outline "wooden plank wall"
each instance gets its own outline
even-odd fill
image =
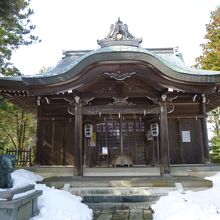
[[[42,142],[42,146],[40,146],[40,164],[45,165],[73,165],[74,161],[74,156],[73,158],[74,152],[74,120],[72,119],[58,119],[54,118],[52,119],[41,119],[41,129],[40,134]]]
[[[51,104],[49,105],[41,105],[39,111],[39,117],[37,137],[38,141],[37,152],[37,163],[44,165],[74,165],[74,117],[67,112],[67,105],[59,105]],[[174,115],[168,119],[169,139],[169,148],[170,164],[191,164],[204,163],[203,142],[201,124],[201,118],[179,118],[175,115]],[[146,135],[146,144],[145,153],[146,165],[152,165],[157,162],[157,153],[155,150],[155,160],[153,156],[153,148],[156,148],[155,142],[147,140],[147,130],[149,130],[151,119],[146,119],[145,123]],[[86,145],[86,139],[84,138],[83,142],[85,152],[90,156],[85,158],[87,166],[88,165],[94,166],[96,162],[96,148],[92,147],[88,148]],[[190,131],[190,142],[182,142],[182,131]],[[84,123],[89,122],[95,124],[94,116],[84,116]],[[192,108],[187,108],[191,111],[196,111]],[[196,112],[197,115],[200,112]]]
[[[180,118],[182,119],[174,118],[170,118],[169,121],[169,141],[170,163],[173,164],[193,164],[204,163],[203,150],[202,132],[201,123],[201,119],[191,118],[192,119],[188,119]],[[189,131],[190,133],[190,142],[183,142],[182,131]]]
[[[74,117],[67,113],[67,104],[56,104],[50,103],[52,104],[43,104],[39,107],[38,114],[38,123],[37,140],[38,138],[37,145],[37,156],[36,163],[43,165],[73,165],[74,163],[74,121]]]

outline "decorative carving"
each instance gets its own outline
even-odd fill
[[[117,80],[122,81],[127,78],[129,78],[133,75],[137,73],[136,72],[132,72],[128,73],[130,72],[124,73],[122,73],[119,71],[115,72],[110,72],[112,73],[107,72],[103,73],[111,78],[113,78]]]
[[[65,101],[69,102],[70,106],[74,106],[75,104],[75,99],[71,98],[64,98]]]
[[[102,40],[98,40],[97,43],[102,47],[118,45],[125,45],[134,46],[138,47],[142,40],[141,38],[136,38],[128,31],[128,27],[127,24],[123,24],[119,17],[117,22],[116,20],[115,26],[113,23],[110,27],[110,31],[108,35],[103,39]]]
[[[67,109],[69,114],[71,115],[75,115],[75,110],[76,110],[74,106],[68,106]]]
[[[154,97],[146,96],[146,98],[150,100],[155,104],[159,104],[159,102],[158,97]]]
[[[119,98],[113,97],[114,101],[115,102],[108,104],[111,105],[121,106],[128,105],[136,105],[132,103],[128,103],[127,98],[128,100],[128,97],[124,98]]]
[[[93,97],[89,98],[83,98],[83,100],[82,100],[84,105],[88,105],[92,103],[90,102],[95,98]]]
[[[69,99],[65,98],[63,99],[69,102],[69,106],[67,108],[68,113],[72,115],[75,115],[75,113],[77,110],[77,109],[82,107],[83,106],[82,99],[78,96],[74,96],[76,97]]]
[[[174,112],[175,108],[174,104],[173,106],[172,104],[172,109],[167,112],[168,114],[172,114],[170,113]],[[169,107],[168,108],[169,110]]]

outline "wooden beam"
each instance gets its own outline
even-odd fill
[[[126,114],[155,114],[159,113],[160,110],[158,105],[98,105],[96,106],[87,106],[83,107],[83,114],[88,115],[98,115],[99,113],[104,114],[119,114],[117,113]]]
[[[191,105],[195,106],[193,105],[198,105],[201,103],[197,102],[188,102],[184,101],[186,102],[182,101],[184,102],[180,102],[176,103],[178,102],[173,102],[173,105],[178,106],[176,105],[182,106]]]
[[[160,104],[160,157],[161,167],[160,171],[162,176],[170,175],[169,158],[169,144],[168,129],[167,110],[167,108],[166,101],[161,101]]]
[[[74,116],[70,115],[57,116],[53,115],[49,115],[47,116],[42,116],[38,117],[38,120],[43,121],[49,121],[53,120],[53,118],[57,120],[60,120],[65,121],[73,119],[74,121]]]
[[[207,114],[182,114],[178,115],[168,115],[168,118],[193,118],[191,119],[195,118],[193,119],[203,118],[207,118]]]

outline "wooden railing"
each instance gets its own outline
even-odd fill
[[[22,149],[20,150],[7,150],[6,149],[5,154],[12,155],[14,155],[16,159],[16,165],[23,166],[31,165],[32,163],[32,150],[30,149],[31,150],[26,149]]]

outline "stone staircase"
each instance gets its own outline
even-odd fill
[[[190,176],[170,176],[166,177],[156,176],[114,176],[116,177],[108,176],[93,176],[81,177],[67,176],[65,177],[53,177],[45,179],[42,181],[49,186],[53,186],[53,187],[67,190],[73,194],[83,197],[83,202],[89,206],[94,212],[94,219],[101,220],[114,219],[119,220],[123,219],[128,220],[133,219],[137,220],[148,219],[152,219],[148,216],[152,217],[151,206],[162,196],[167,195],[168,191],[177,190],[176,183],[180,184],[184,189],[197,190],[201,190],[212,186],[212,182],[201,178]],[[125,216],[128,216],[122,218],[120,213],[126,213]],[[139,216],[138,218],[134,216]]]
[[[45,177],[43,182],[49,186],[70,191],[72,194],[80,196],[83,198],[83,202],[93,209],[94,216],[94,220],[133,220],[148,220],[152,219],[152,211],[150,208],[161,196],[166,195],[169,191],[178,190],[176,186],[178,185],[184,188],[182,190],[202,190],[211,187],[213,182],[203,179],[204,176],[213,175],[220,169],[220,166],[171,166],[172,176],[163,177],[159,176],[159,167],[152,167],[110,168],[85,168],[83,177],[72,176],[73,171],[73,167],[33,167],[34,171]]]
[[[69,190],[72,194],[81,196],[83,198],[83,202],[91,208],[96,210],[109,209],[147,209],[163,195],[166,195],[167,192],[159,192],[159,193],[152,189],[145,187],[116,187],[94,188],[89,187],[85,188],[70,188]]]
[[[165,191],[165,188],[161,187],[155,189],[155,187],[83,187],[70,187],[69,190],[72,194],[81,196],[83,199],[83,203],[87,204],[93,211],[94,215],[92,220],[152,220],[152,212],[151,205],[155,203],[162,195],[166,195],[168,190],[176,190],[172,187],[168,187]]]
[[[176,189],[171,187],[165,188],[159,188],[155,189],[154,187],[101,187],[99,188],[95,187],[91,187],[79,188],[75,187],[68,190],[73,194],[81,196],[83,198],[83,202],[91,208],[95,210],[112,209],[147,209],[160,198],[160,196],[167,194],[168,190],[174,190]]]

